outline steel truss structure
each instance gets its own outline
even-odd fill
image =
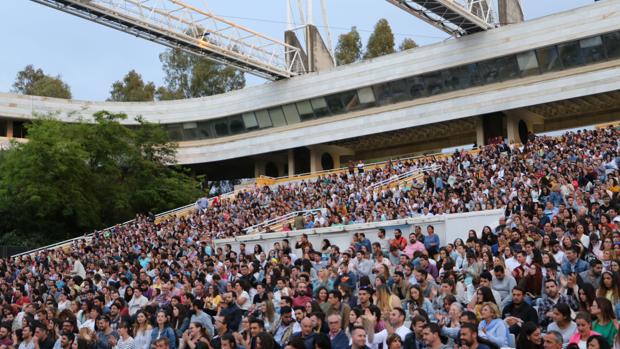
[[[301,58],[300,49],[247,28],[177,0],[31,0],[33,1],[148,40],[173,48],[178,48],[239,69],[257,76],[271,80],[291,77],[306,72]]]
[[[494,27],[494,22],[492,8],[487,0],[386,0],[390,3],[398,7],[445,32],[449,34],[457,37],[490,29]]]

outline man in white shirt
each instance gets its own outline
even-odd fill
[[[130,316],[134,316],[138,311],[148,304],[148,300],[142,293],[142,291],[139,287],[134,289],[134,293],[132,298],[129,302],[128,304],[129,310],[129,314]]]
[[[390,312],[388,321],[390,326],[394,328],[394,333],[398,334],[402,341],[404,342],[407,335],[412,331],[404,325],[406,314],[402,308],[398,307],[394,307]],[[375,334],[372,344],[383,344],[383,348],[387,348],[387,344],[386,342],[388,335],[386,328],[380,332]]]
[[[519,266],[519,263],[513,255],[513,252],[511,248],[507,246],[504,250],[504,256],[505,264],[509,272],[512,273],[513,270]]]

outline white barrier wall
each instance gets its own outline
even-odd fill
[[[504,209],[477,212],[462,213],[428,217],[420,217],[389,221],[368,223],[337,227],[332,227],[273,233],[249,235],[228,239],[220,239],[215,241],[216,247],[221,247],[227,244],[231,245],[233,251],[238,251],[240,242],[246,243],[246,251],[253,251],[255,245],[260,244],[264,251],[269,251],[275,242],[280,242],[284,239],[288,239],[294,253],[299,254],[299,250],[294,249],[295,242],[304,233],[308,235],[308,239],[316,249],[320,248],[323,239],[328,239],[332,245],[338,245],[342,251],[350,246],[353,234],[362,231],[371,242],[377,241],[378,228],[385,228],[387,238],[393,238],[394,229],[400,229],[405,237],[417,226],[421,226],[423,234],[426,234],[426,226],[432,225],[439,237],[442,246],[459,238],[466,240],[469,230],[474,229],[479,237],[483,227],[488,225],[492,228],[498,225],[499,218],[503,215]]]

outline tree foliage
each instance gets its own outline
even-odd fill
[[[95,123],[80,122],[66,123],[47,118],[38,119],[29,126],[29,142],[22,144],[15,143],[9,150],[0,152],[0,218],[0,231],[7,233],[0,239],[0,243],[11,244],[42,244],[68,238],[124,221],[141,212],[160,212],[192,202],[200,195],[196,182],[180,170],[169,166],[174,160],[176,145],[169,142],[167,134],[159,125],[148,123],[138,118],[141,127],[131,129],[119,123],[125,114],[113,114],[104,111],[94,114]]]
[[[347,33],[339,36],[338,41],[335,52],[335,56],[337,65],[343,65],[352,63],[357,61],[361,58],[362,50],[362,44],[360,35],[355,26]]]
[[[109,100],[113,101],[128,102],[153,101],[155,96],[156,88],[154,83],[150,82],[145,84],[140,74],[138,74],[135,70],[131,70],[123,77],[122,81],[117,81],[113,83]]]
[[[243,72],[231,67],[216,63],[189,53],[176,49],[170,49],[160,54],[160,61],[162,62],[165,78],[164,78],[166,86],[160,87],[157,91],[157,97],[162,100],[200,97],[223,93],[234,90],[243,88],[245,85],[245,78]]]
[[[394,53],[395,42],[393,33],[387,20],[382,18],[375,25],[373,33],[369,37],[366,47],[366,52],[364,56],[365,59],[377,57],[388,54]]]
[[[39,96],[60,98],[71,99],[71,93],[70,88],[66,83],[61,80],[60,76],[56,76],[56,77],[45,74],[42,69],[36,69],[31,65],[27,65],[24,69],[18,72],[14,83],[12,91],[16,93]]]
[[[417,43],[412,39],[410,38],[405,38],[399,47],[399,51],[404,51],[410,49],[412,49],[418,47]]]

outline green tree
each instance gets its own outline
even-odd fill
[[[375,25],[373,33],[369,37],[366,47],[366,52],[364,56],[365,59],[377,57],[388,54],[394,53],[395,41],[391,28],[387,20],[382,18]]]
[[[140,74],[138,74],[135,70],[131,70],[123,77],[122,81],[117,81],[113,83],[109,100],[113,101],[126,102],[153,101],[155,96],[156,88],[152,81],[145,84]]]
[[[243,72],[231,67],[216,63],[201,57],[176,49],[170,49],[160,54],[160,60],[162,63],[165,76],[165,86],[158,89],[157,94],[158,99],[165,100],[169,99],[190,98],[200,97],[223,93],[234,90],[243,88],[245,85],[245,78]]]
[[[45,74],[42,69],[36,69],[31,65],[27,65],[24,69],[18,72],[12,91],[16,93],[39,96],[71,99],[71,92],[69,86],[61,80],[60,76],[53,77]]]
[[[339,36],[338,41],[335,52],[335,56],[337,65],[343,65],[352,63],[359,60],[361,57],[362,49],[362,45],[361,38],[355,26],[347,33]]]
[[[418,47],[417,43],[412,39],[410,38],[405,38],[399,47],[399,51],[404,51],[410,49],[412,49]]]
[[[200,195],[196,181],[181,170],[173,167],[176,144],[168,142],[167,134],[160,126],[138,119],[140,128],[129,128],[119,123],[126,115],[99,112],[94,115],[94,123],[85,122],[65,123],[47,118],[36,119],[28,128],[29,143],[15,143],[10,149],[0,152],[0,218],[0,231],[7,233],[0,239],[0,243],[39,245],[65,239],[124,221],[141,212],[160,212],[192,202]]]

